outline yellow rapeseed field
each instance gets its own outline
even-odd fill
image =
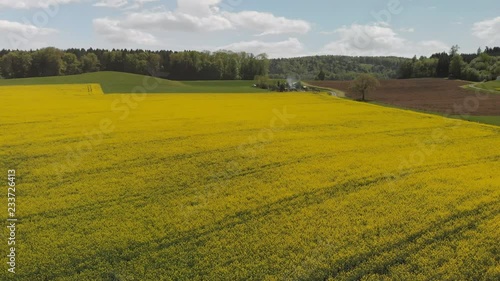
[[[17,172],[17,241],[16,280],[414,280],[500,280],[500,128],[349,101],[320,94],[201,94],[103,95],[98,85],[0,86],[0,157],[1,171],[6,179],[8,168]],[[7,229],[3,227],[1,281],[13,277],[7,270]],[[2,216],[7,219],[6,200]]]

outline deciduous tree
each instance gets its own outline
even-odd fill
[[[374,91],[380,85],[378,80],[373,75],[367,74],[361,74],[350,84],[350,89],[354,92],[361,95],[361,100],[365,102],[365,96],[370,92]]]

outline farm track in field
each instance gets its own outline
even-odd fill
[[[445,239],[456,239],[463,235],[463,231],[476,229],[479,224],[486,220],[490,220],[500,214],[500,205],[497,201],[488,204],[482,205],[472,210],[463,211],[450,216],[438,222],[423,230],[418,231],[395,243],[392,243],[382,248],[373,249],[373,251],[364,255],[352,257],[344,266],[329,274],[329,276],[343,280],[357,280],[368,274],[374,273],[383,275],[389,273],[389,268],[395,265],[405,263],[406,258],[410,256],[415,255],[425,247],[431,247],[436,244]],[[379,262],[382,258],[382,263]]]

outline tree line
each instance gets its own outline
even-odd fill
[[[494,79],[500,74],[500,47],[480,49],[475,54],[460,54],[456,45],[449,52],[437,53],[428,58],[423,56],[419,58],[383,57],[314,56],[282,59],[268,59],[265,54],[255,55],[243,52],[219,51],[215,52],[183,51],[179,52],[117,49],[110,50],[100,49],[70,49],[62,50],[52,47],[29,51],[9,50],[0,50],[0,78],[18,78],[69,75],[100,71],[116,71],[148,75],[177,80],[252,80],[257,76],[267,76],[272,79],[315,80],[353,80],[361,73],[369,73],[380,79],[435,77],[448,77],[473,81],[478,81]]]
[[[238,53],[227,51],[210,52],[186,51],[179,52],[169,51],[122,50],[86,49],[72,49],[62,50],[52,47],[27,51],[11,50],[0,50],[0,77],[5,78],[18,78],[52,76],[69,75],[101,71],[115,71],[156,76],[178,80],[250,80],[259,75],[268,75],[269,61],[265,54],[255,55],[243,52]]]
[[[479,48],[476,54],[459,54],[459,46],[453,46],[449,52],[437,53],[428,58],[424,57],[417,58],[416,56],[411,60],[406,61],[401,64],[398,77],[403,79],[410,78],[437,77],[443,78],[446,77],[471,81],[495,80],[500,74],[500,47],[496,47],[492,48],[486,47],[484,51]]]
[[[359,57],[337,56],[315,56],[270,60],[270,78],[283,79],[289,77],[305,80],[353,80],[363,73],[371,74],[379,79],[401,79],[431,77],[448,77],[473,81],[479,81],[495,79],[500,73],[500,47],[490,48],[486,47],[484,51],[479,49],[477,53],[469,54],[458,54],[459,47],[454,45],[450,52],[436,53],[429,57],[423,56],[417,59],[416,55],[413,59],[397,57]]]

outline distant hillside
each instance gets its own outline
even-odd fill
[[[338,56],[315,56],[270,60],[269,73],[271,78],[285,79],[289,78],[306,80],[351,80],[355,78],[361,73],[371,73],[380,79],[413,78],[449,77],[471,81],[495,80],[500,73],[500,47],[490,48],[486,47],[484,51],[479,49],[477,53],[469,54],[458,54],[459,46],[453,46],[449,53],[437,53],[428,58],[424,56],[410,58],[392,57],[360,57]],[[452,63],[454,56],[456,68],[452,68]]]
[[[359,57],[337,56],[311,56],[307,57],[280,59],[274,59],[270,60],[270,66],[269,73],[271,78],[289,78],[287,77],[299,78],[303,80],[349,80],[353,79],[360,73],[372,73],[382,79],[397,78],[399,69],[402,64],[411,59],[395,57]],[[318,76],[324,75],[322,78]]]
[[[30,78],[10,79],[0,79],[0,86],[9,85],[72,84],[81,84],[96,83],[100,84],[105,93],[124,93],[139,92],[143,90],[149,93],[239,93],[266,92],[266,91],[252,87],[252,81],[177,81],[169,80],[134,74],[115,72],[102,71],[98,72],[75,75]]]

